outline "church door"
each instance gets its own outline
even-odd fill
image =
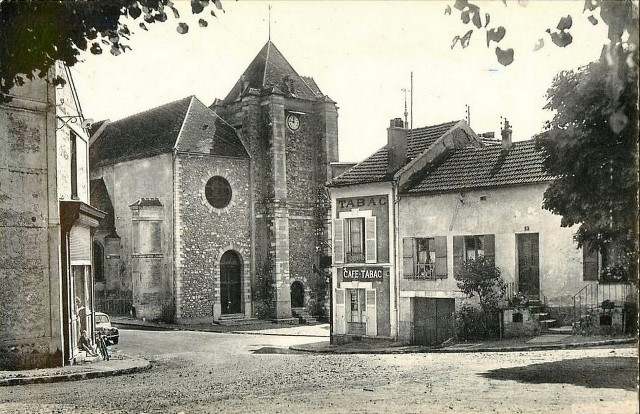
[[[299,281],[296,281],[291,284],[291,306],[294,308],[300,308],[304,307],[304,297],[305,293],[303,284]]]
[[[242,290],[241,271],[241,265],[239,256],[234,251],[227,251],[222,256],[220,264],[220,279],[221,301],[221,310],[222,314],[237,314],[242,312],[241,305],[241,294]]]

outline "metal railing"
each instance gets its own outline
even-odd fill
[[[577,293],[573,297],[573,322],[579,322],[582,317],[599,309],[614,308],[621,308],[633,302],[633,290],[631,284],[606,284],[594,283],[585,286]]]
[[[102,312],[108,314],[112,316],[129,316],[131,312],[133,304],[131,298],[105,298],[95,297],[95,307],[97,311]]]

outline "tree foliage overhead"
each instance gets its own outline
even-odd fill
[[[556,112],[546,132],[537,139],[545,157],[545,169],[558,178],[545,191],[543,207],[562,217],[561,226],[580,225],[575,238],[581,246],[586,245],[604,252],[614,247],[620,255],[633,253],[637,235],[638,147],[638,91],[637,70],[616,84],[616,96],[610,94],[610,68],[606,62],[598,61],[576,71],[564,71],[557,75],[547,93],[548,102],[545,108]],[[625,122],[616,118],[624,116]]]
[[[638,30],[638,6],[631,0],[584,0],[583,16],[594,26],[603,21],[609,28],[608,36],[612,47],[623,45],[626,50],[633,49],[637,60]],[[467,0],[455,0],[452,8],[449,4],[445,10],[445,14],[451,15],[453,9],[457,11],[463,24],[472,27],[462,36],[458,35],[454,37],[451,48],[453,48],[458,44],[464,48],[468,47],[473,32],[484,31],[487,48],[493,48],[499,63],[505,66],[510,65],[514,60],[515,51],[511,48],[502,49],[498,44],[504,39],[507,33],[505,27],[492,21],[490,13],[483,12],[480,6]],[[574,41],[571,32],[573,17],[569,14],[556,22],[550,22],[550,27],[546,30],[546,34],[540,32],[540,37],[532,47],[534,51],[542,49],[545,44],[545,40],[549,40],[559,47],[566,47]],[[529,0],[501,0],[505,7],[512,3],[516,3],[521,7],[527,7]],[[624,38],[625,32],[629,36]]]
[[[72,66],[76,63],[81,52],[88,50],[94,54],[101,54],[104,48],[109,49],[110,53],[117,56],[130,48],[127,44],[133,32],[123,21],[127,18],[138,21],[138,29],[147,30],[149,25],[158,22],[165,22],[171,19],[180,19],[179,11],[171,0],[111,0],[89,1],[49,0],[45,1],[0,1],[0,103],[14,85],[22,85],[25,79],[31,79],[35,76],[44,77],[53,63],[60,60],[68,66]],[[196,14],[203,13],[206,8],[210,8],[210,15],[216,18],[216,10],[223,10],[220,0],[191,0],[191,13]],[[178,21],[176,31],[181,34],[187,33],[189,29],[187,23]],[[199,21],[199,27],[206,27],[209,23],[202,17]]]

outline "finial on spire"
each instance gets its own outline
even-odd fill
[[[269,3],[268,8],[268,39],[270,42],[271,38],[271,6]]]

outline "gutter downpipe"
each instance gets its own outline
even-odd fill
[[[394,256],[393,260],[394,266],[394,291],[395,289],[394,311],[396,323],[394,339],[398,341],[399,333],[399,301],[400,297],[399,280],[399,274],[398,257],[400,257],[399,252],[399,201],[400,201],[398,180],[393,178],[392,183],[393,211],[394,239]]]

